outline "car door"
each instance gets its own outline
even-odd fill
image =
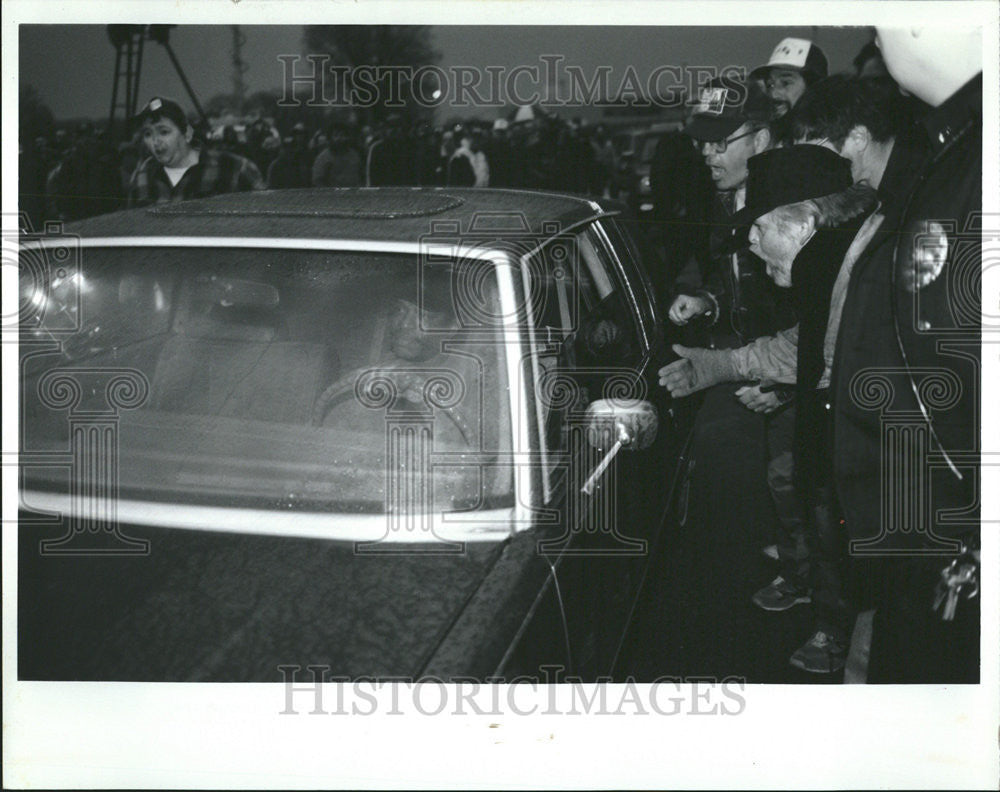
[[[536,389],[544,463],[545,507],[559,514],[561,533],[538,543],[538,552],[551,562],[566,620],[572,672],[586,678],[610,674],[654,545],[659,536],[667,488],[662,439],[645,450],[619,452],[602,473],[597,473],[606,452],[588,442],[587,406],[602,398],[660,399],[654,363],[660,345],[648,283],[637,267],[622,229],[592,224],[566,239],[541,250],[529,269],[541,299],[535,299]],[[590,479],[590,494],[582,491]]]

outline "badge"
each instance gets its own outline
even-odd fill
[[[701,90],[699,104],[696,110],[696,114],[721,115],[724,109],[727,97],[728,89],[720,87],[714,88],[705,88]]]
[[[921,223],[913,245],[909,265],[904,258],[899,272],[900,282],[904,289],[911,294],[924,288],[934,282],[942,273],[949,254],[949,244],[947,231],[940,222],[930,220]]]

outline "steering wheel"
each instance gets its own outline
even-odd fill
[[[424,373],[391,365],[378,369],[356,369],[340,377],[318,396],[312,412],[312,426],[321,427],[332,408],[351,402],[352,397],[367,408],[374,409],[375,405],[366,405],[358,391],[359,379],[368,372],[376,373],[379,380],[390,380],[395,388],[395,401],[402,399],[427,407],[425,391],[429,376]],[[473,446],[474,433],[465,418],[455,406],[442,406],[434,404],[434,407],[446,417],[456,428],[467,445]],[[382,401],[371,388],[369,392],[375,402]]]

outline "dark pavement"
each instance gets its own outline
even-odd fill
[[[657,548],[635,618],[615,675],[648,682],[658,677],[740,677],[748,683],[841,683],[843,674],[809,674],[789,665],[790,655],[814,633],[811,606],[803,604],[783,612],[765,612],[751,603],[752,594],[777,576],[777,563],[763,555],[762,548],[774,542],[773,532],[776,519],[766,484],[766,455],[762,420],[736,403],[736,409],[722,411],[708,431],[697,432],[689,447],[690,485],[686,499],[682,486],[675,497],[678,505],[662,546]]]

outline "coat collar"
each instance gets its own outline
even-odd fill
[[[936,155],[967,129],[970,124],[982,125],[982,73],[979,73],[943,103],[925,116],[921,122],[928,135],[932,153]]]

